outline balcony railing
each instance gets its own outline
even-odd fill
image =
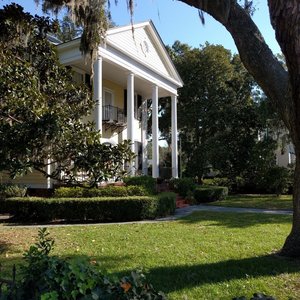
[[[102,107],[102,118],[103,122],[111,124],[117,126],[125,126],[126,122],[126,118],[123,109],[111,105],[107,105]]]

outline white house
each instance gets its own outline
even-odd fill
[[[111,28],[107,31],[107,35],[103,44],[99,46],[96,60],[93,66],[93,93],[96,106],[94,111],[90,118],[96,122],[96,128],[102,132],[102,142],[116,144],[130,138],[132,142],[132,150],[137,155],[135,161],[129,167],[131,174],[147,174],[147,102],[151,100],[153,117],[152,122],[152,176],[155,178],[159,177],[158,118],[158,111],[159,97],[171,97],[172,117],[172,177],[178,177],[177,134],[177,89],[182,87],[183,83],[172,62],[158,33],[151,21],[122,27]],[[58,53],[62,64],[71,68],[74,72],[74,80],[90,84],[91,72],[91,62],[86,59],[79,50],[80,38],[57,45]],[[34,188],[50,188],[52,183],[49,179],[45,179],[41,174],[34,172],[16,180],[17,183],[22,183]],[[2,174],[0,182],[8,179]]]

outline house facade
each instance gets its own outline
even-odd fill
[[[91,85],[95,102],[95,109],[88,119],[95,121],[96,129],[101,131],[101,142],[115,145],[126,139],[132,140],[131,149],[136,155],[136,159],[128,166],[130,175],[147,174],[148,169],[147,152],[148,108],[152,109],[152,176],[155,178],[159,177],[159,144],[158,116],[159,98],[170,97],[172,112],[172,177],[178,177],[177,119],[177,89],[182,87],[183,83],[172,62],[159,35],[152,22],[148,21],[134,25],[112,28],[107,31],[105,42],[98,48],[96,60],[91,67],[91,61],[84,57],[79,49],[81,39],[75,39],[66,43],[56,44],[61,64],[73,69],[74,80],[80,83],[84,82]],[[16,183],[25,184],[33,188],[51,188],[53,183],[50,179],[47,179],[36,171],[16,180]],[[0,181],[7,181],[6,174],[1,174]]]

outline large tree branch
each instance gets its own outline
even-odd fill
[[[292,129],[293,142],[300,152],[300,78],[300,38],[299,34],[300,28],[300,4],[298,0],[268,0],[271,20],[272,25],[276,33],[276,38],[281,47],[282,51],[286,58],[286,62],[289,72],[289,79],[291,86],[293,100],[289,103],[293,108],[293,120],[294,125]]]
[[[287,98],[290,98],[289,87],[289,80],[287,72],[276,58],[264,40],[259,30],[247,12],[234,0],[178,0],[189,5],[202,10],[208,13],[218,21],[225,26],[232,36],[238,49],[241,59],[246,67],[266,94],[274,104],[288,128],[291,129],[291,112]]]

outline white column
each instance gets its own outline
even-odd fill
[[[135,153],[134,140],[134,73],[129,73],[127,79],[127,139],[131,140],[131,151]],[[129,164],[128,169],[129,175],[134,175],[135,173],[133,162],[134,163],[133,161]]]
[[[171,98],[171,126],[172,146],[172,177],[174,178],[178,178],[178,145],[177,126],[177,96],[173,95]]]
[[[141,132],[142,152],[142,174],[144,175],[148,175],[148,159],[147,146],[148,142],[147,137],[148,117],[147,106],[147,99],[145,99],[142,104],[142,128]]]
[[[96,60],[94,64],[94,70],[93,89],[93,93],[94,99],[96,103],[95,110],[95,116],[96,130],[100,130],[102,135],[102,57],[98,54]]]
[[[152,93],[152,177],[154,178],[158,178],[159,176],[159,155],[158,134],[158,86],[153,86]]]
[[[47,160],[47,164],[46,171],[49,176],[51,173],[51,160],[49,157]],[[50,177],[47,177],[46,179],[47,185],[47,189],[51,189],[52,185],[52,181]]]

